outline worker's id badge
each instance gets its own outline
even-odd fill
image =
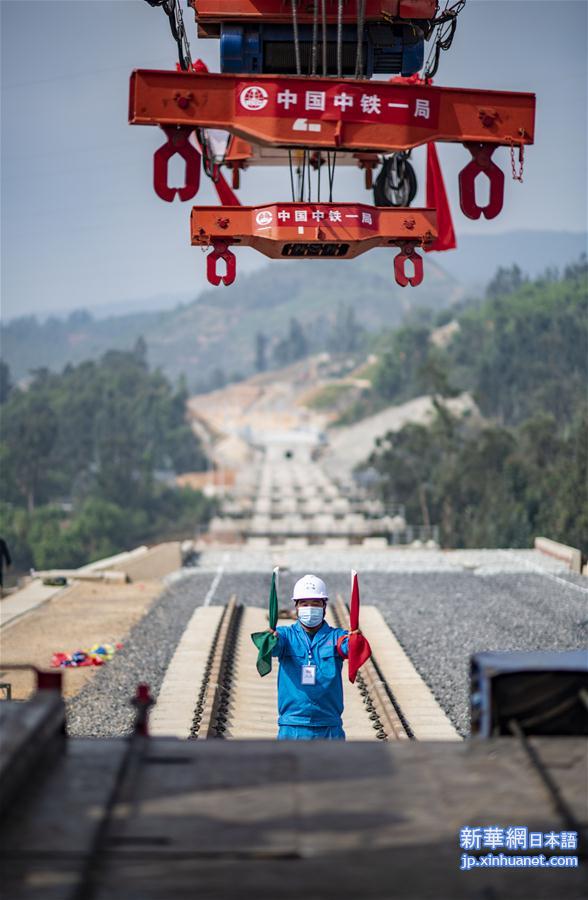
[[[301,685],[316,685],[316,665],[308,664],[310,665],[303,665],[301,671]]]

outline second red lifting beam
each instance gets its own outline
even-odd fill
[[[423,279],[423,258],[416,252],[418,247],[427,247],[437,236],[436,211],[429,209],[401,209],[372,207],[359,204],[295,203],[285,202],[257,207],[193,207],[191,217],[191,241],[193,245],[210,246],[211,252],[207,258],[207,276],[210,283],[230,285],[236,278],[236,259],[229,247],[233,245],[251,246],[272,259],[310,258],[315,259],[339,259],[352,258],[376,247],[396,246],[400,251],[394,259],[394,272],[397,283],[403,286],[420,284]],[[220,260],[224,261],[225,271],[222,275],[217,269]],[[407,271],[407,262],[412,263],[413,273]]]

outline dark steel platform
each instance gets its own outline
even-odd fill
[[[464,826],[521,825],[544,832],[570,829],[519,742],[512,738],[454,743],[227,742],[137,738],[104,740],[68,740],[65,751],[35,765],[36,770],[3,817],[0,829],[4,900],[181,900],[185,898],[241,900],[288,898],[311,900],[409,900],[459,900],[463,898],[526,900],[563,896],[568,900],[585,897],[587,858],[577,870],[503,869],[460,871],[459,829]],[[563,804],[577,821],[587,824],[587,742],[580,738],[535,738],[530,740],[558,787]]]

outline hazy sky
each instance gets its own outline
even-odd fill
[[[164,13],[141,0],[1,0],[2,98],[1,119],[2,315],[7,318],[26,313],[99,306],[134,299],[195,294],[205,285],[203,254],[189,245],[189,204],[160,202],[152,190],[152,152],[163,142],[160,129],[127,125],[128,76],[134,67],[175,68],[176,52]],[[512,183],[507,150],[496,151],[495,158],[507,172],[505,209],[499,219],[475,222],[463,218],[457,203],[457,174],[469,157],[461,146],[440,145],[440,156],[459,234],[482,234],[524,229],[586,230],[587,213],[587,0],[470,0],[461,15],[453,48],[443,56],[436,84],[535,92],[537,96],[536,145],[527,149],[524,184]],[[289,199],[289,177],[286,169],[250,169],[242,179],[242,203]],[[371,201],[358,170],[342,170],[336,182],[334,199]],[[184,12],[194,58],[202,57],[213,71],[218,69],[218,42],[196,40],[192,11]],[[241,271],[267,262],[253,251],[240,250],[237,264]],[[196,202],[218,202],[205,178]],[[420,170],[424,149],[414,152]]]

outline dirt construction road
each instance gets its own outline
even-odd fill
[[[142,618],[162,589],[160,581],[144,581],[130,584],[116,585],[79,583],[59,594],[29,614],[5,626],[0,633],[0,674],[0,681],[11,683],[13,699],[22,700],[29,696],[34,687],[33,675],[27,672],[11,671],[4,668],[8,663],[30,663],[41,668],[48,668],[53,653],[60,651],[69,653],[79,649],[87,649],[97,643],[124,642],[125,635]],[[66,697],[74,696],[97,671],[98,667],[65,668],[64,693]]]

